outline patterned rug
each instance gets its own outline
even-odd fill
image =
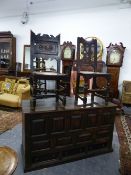
[[[16,125],[20,123],[21,123],[22,119],[22,113],[18,111],[10,111],[0,110],[0,134],[10,129],[11,129]]]
[[[119,152],[120,154],[120,168],[121,174],[126,175],[131,175],[131,115],[118,115],[120,116],[116,116],[115,120],[115,124],[119,140],[120,146]]]

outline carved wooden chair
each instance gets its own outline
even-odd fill
[[[65,106],[66,102],[66,82],[67,82],[69,77],[68,76],[67,74],[60,73],[60,35],[58,35],[55,37],[52,35],[42,34],[44,35],[37,34],[37,35],[31,31],[31,61],[30,59],[32,73],[31,76],[30,81],[32,89],[31,92],[34,106],[37,98],[52,97],[56,96],[56,101],[58,101],[60,99]],[[56,84],[55,89],[48,89],[47,84],[47,80],[55,80]],[[60,83],[60,81],[61,81],[65,82],[62,86]],[[53,62],[52,66],[50,66],[51,62]],[[50,63],[47,62],[51,61],[50,62]],[[60,96],[61,94],[62,96],[62,97]],[[62,92],[64,93],[59,93]],[[55,64],[55,68],[54,66]]]
[[[97,96],[101,97],[101,98],[105,99],[105,101],[106,105],[109,99],[109,91],[111,76],[109,73],[103,72],[97,72],[98,67],[97,64],[97,40],[95,39],[89,40],[89,41],[81,37],[78,37],[77,40],[77,58],[76,62],[77,70],[76,91],[75,96],[75,104],[78,104],[78,99],[80,99],[83,101],[83,105],[85,106],[89,104],[91,105],[95,104],[95,100],[94,97]],[[80,78],[82,77],[84,81],[83,89],[81,92],[80,87]],[[88,95],[89,94],[91,94],[91,101],[89,102],[87,101]],[[89,81],[92,80],[92,85],[90,89],[89,85]]]

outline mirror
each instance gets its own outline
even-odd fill
[[[24,45],[23,58],[23,71],[30,71],[30,45]]]

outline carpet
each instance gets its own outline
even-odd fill
[[[131,175],[131,115],[122,115],[120,116],[116,116],[115,123],[116,128],[118,135],[120,146],[119,155],[120,153],[120,170],[122,175]]]
[[[22,119],[22,113],[19,111],[10,111],[0,110],[0,134],[10,129],[11,129],[18,124],[21,123]]]

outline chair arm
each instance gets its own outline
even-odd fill
[[[26,87],[21,89],[21,94],[19,95],[21,98],[21,100],[28,99],[30,98],[30,85],[29,85]]]

